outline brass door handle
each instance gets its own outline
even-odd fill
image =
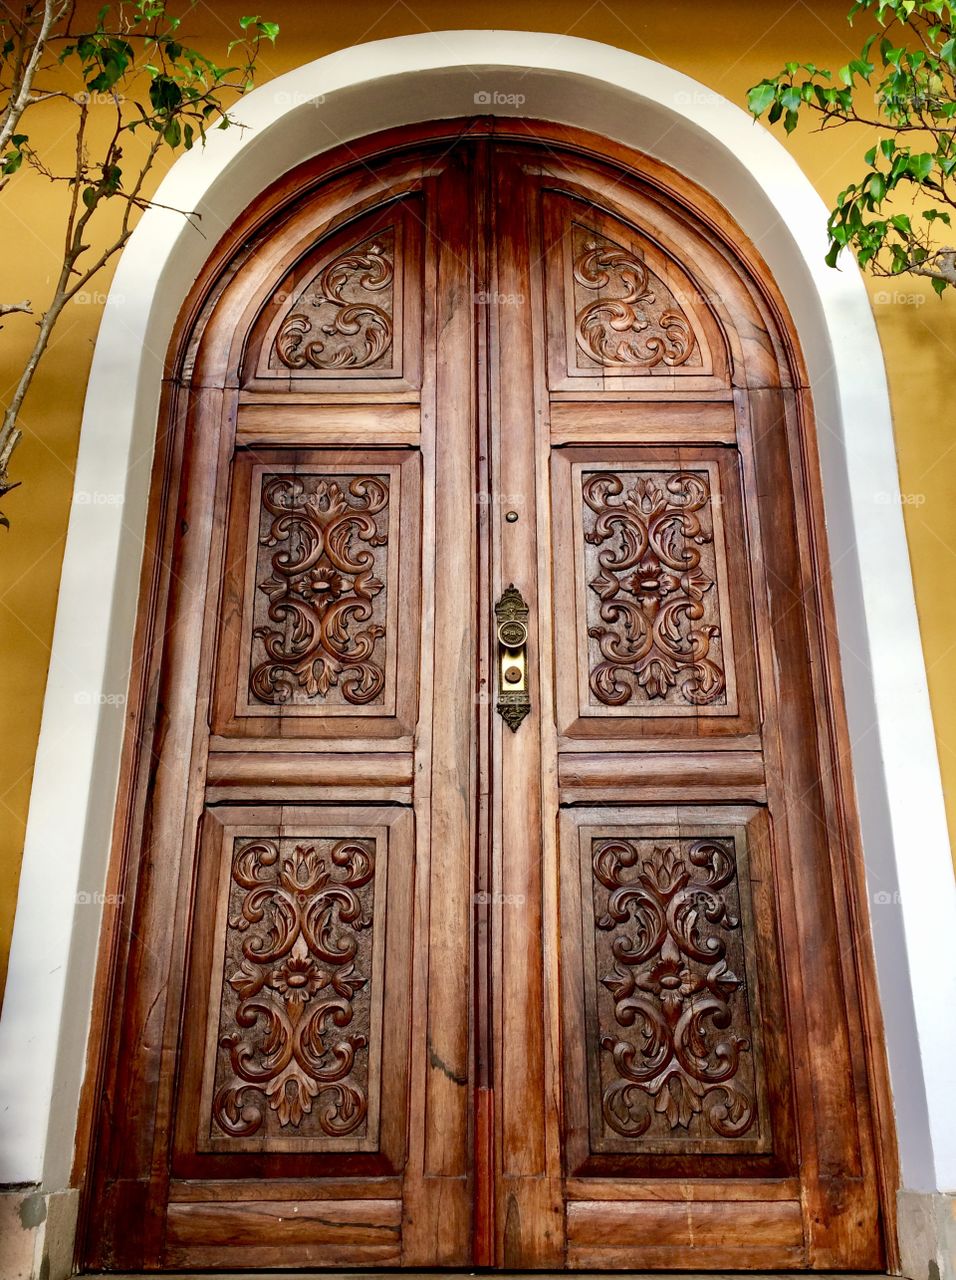
[[[528,687],[527,651],[529,608],[513,583],[506,588],[495,607],[496,624],[498,686],[497,711],[514,733],[531,708]]]

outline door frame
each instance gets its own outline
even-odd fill
[[[441,37],[406,37],[349,50],[292,73],[251,96],[242,111],[259,130],[237,142],[216,138],[215,154],[180,162],[160,196],[182,207],[202,206],[213,224],[267,183],[269,167],[289,168],[293,148],[262,146],[269,124],[302,115],[320,85],[334,107],[351,108],[349,131],[415,112],[390,85],[378,87],[383,68],[415,71],[439,110],[442,94],[428,69],[459,66],[455,92],[476,82],[471,65],[495,66],[551,69],[551,81],[536,80],[540,113],[606,118],[623,100],[647,108],[636,124],[617,120],[613,131],[631,136],[670,120],[669,142],[681,168],[717,191],[736,182],[752,223],[774,204],[773,193],[795,179],[801,200],[780,206],[781,238],[764,245],[807,341],[811,375],[822,368],[810,321],[823,315],[820,342],[835,346],[837,381],[815,384],[818,408],[827,423],[841,422],[840,407],[855,408],[866,432],[824,437],[823,475],[832,542],[841,551],[856,531],[859,549],[840,561],[838,615],[845,656],[868,652],[873,661],[872,681],[851,662],[850,720],[860,732],[875,718],[878,731],[853,745],[865,816],[864,844],[873,894],[890,895],[898,883],[915,883],[916,867],[893,863],[893,832],[920,846],[919,897],[877,936],[892,1057],[901,1077],[900,1110],[916,1117],[902,1134],[904,1186],[947,1185],[921,1152],[940,1125],[938,1117],[947,1028],[926,1026],[946,979],[933,964],[926,904],[944,924],[952,911],[952,877],[903,529],[898,510],[849,500],[844,470],[870,493],[898,487],[881,362],[864,290],[853,268],[834,278],[814,269],[818,238],[806,225],[822,207],[781,147],[730,106],[680,75],[633,55],[571,38],[513,32],[505,54],[489,33],[441,33]],[[97,922],[76,911],[77,890],[102,897],[118,745],[126,717],[117,713],[128,668],[139,544],[129,533],[145,523],[145,456],[151,448],[161,353],[177,307],[176,280],[185,288],[210,242],[192,243],[175,218],[153,211],[124,258],[98,342],[77,476],[77,491],[116,492],[126,503],[74,507],[37,771],[3,1033],[15,1049],[16,1077],[3,1081],[10,1103],[9,1181],[40,1180],[54,1191],[67,1186],[79,1077]],[[557,85],[566,90],[587,74],[593,108],[558,101]],[[898,978],[900,938],[913,938],[908,951],[913,986]],[[853,857],[860,922],[868,917],[862,864]],[[49,849],[60,850],[59,876],[52,894],[49,879]],[[124,307],[122,289],[141,281],[136,307]],[[92,706],[75,695],[79,681],[98,694]],[[705,129],[715,144],[703,162],[698,140]],[[355,86],[362,86],[364,117],[355,114]],[[878,596],[893,596],[893,615],[882,613]],[[919,806],[912,801],[915,775],[920,775]],[[149,340],[130,344],[138,325]],[[108,405],[112,431],[101,426]],[[241,151],[246,164],[229,166]]]

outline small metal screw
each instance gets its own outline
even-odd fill
[[[512,523],[516,522],[519,518],[517,512],[513,510],[506,512],[506,518],[507,522]]]

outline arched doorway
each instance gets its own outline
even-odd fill
[[[154,546],[139,628],[149,658],[127,755],[124,912],[101,1076],[84,1260],[105,1267],[490,1265],[522,1268],[875,1269],[882,1264],[871,1106],[844,858],[851,845],[837,677],[828,648],[810,403],[799,352],[775,288],[737,228],[664,166],[557,126],[467,120],[406,130],[331,155],[288,176],[235,227],[192,294],[174,346],[154,489]]]

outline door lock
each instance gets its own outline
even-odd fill
[[[511,730],[515,731],[530,710],[530,696],[528,690],[527,651],[529,608],[513,583],[506,588],[495,607],[498,660],[498,693],[497,710]]]

